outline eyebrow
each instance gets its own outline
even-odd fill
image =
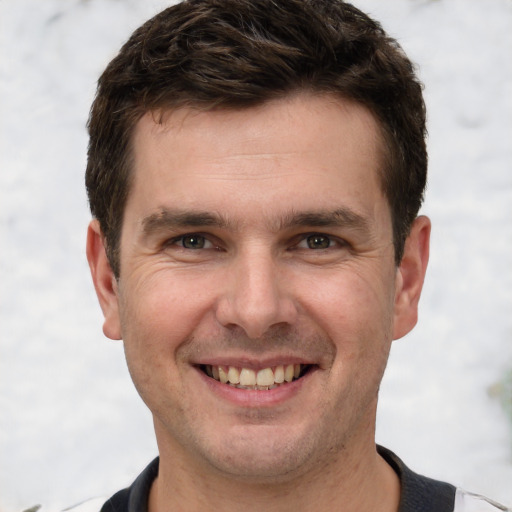
[[[301,212],[293,213],[284,217],[280,222],[280,228],[284,229],[296,226],[313,227],[341,226],[353,229],[358,231],[365,232],[369,231],[369,222],[364,216],[348,208],[341,208],[331,211],[321,211]]]
[[[142,229],[144,234],[148,235],[155,232],[172,228],[211,226],[222,228],[228,227],[228,222],[222,216],[208,212],[175,210],[164,208],[160,208],[158,212],[152,214],[146,217],[142,221]]]
[[[271,228],[276,231],[290,229],[296,227],[319,227],[340,226],[364,233],[368,233],[370,229],[368,219],[351,209],[343,207],[335,210],[298,212],[292,212],[271,223]],[[163,207],[156,212],[145,217],[142,221],[142,230],[145,235],[164,230],[194,227],[212,227],[237,229],[236,225],[220,214],[204,211],[171,209]]]

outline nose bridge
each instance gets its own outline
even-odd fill
[[[271,250],[263,244],[255,245],[240,250],[234,260],[226,285],[218,307],[218,320],[225,326],[240,326],[250,338],[258,338],[264,335],[267,330],[277,324],[291,324],[294,320],[296,313],[293,301],[285,288],[283,276],[278,263]]]

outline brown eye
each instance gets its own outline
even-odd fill
[[[204,236],[198,235],[187,235],[182,237],[182,247],[189,249],[204,249],[206,240]]]
[[[331,241],[329,237],[322,235],[317,234],[308,236],[306,240],[308,248],[313,249],[326,249],[330,247]]]

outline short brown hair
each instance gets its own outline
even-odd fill
[[[105,238],[109,261],[115,275],[119,276],[119,243],[125,204],[129,193],[132,168],[131,139],[135,124],[146,112],[184,107],[243,109],[302,90],[321,93],[331,93],[357,102],[368,108],[380,123],[386,152],[386,164],[381,177],[382,187],[391,208],[396,263],[400,263],[406,238],[423,200],[427,167],[425,111],[421,85],[415,75],[414,67],[395,40],[387,36],[380,25],[350,4],[339,0],[186,0],[163,11],[137,29],[101,75],[88,124],[90,138],[86,176],[86,184],[92,215],[98,219]]]

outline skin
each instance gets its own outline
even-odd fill
[[[339,98],[301,94],[245,110],[200,112],[188,108],[166,113],[158,124],[159,115],[148,114],[139,121],[134,134],[134,179],[126,207],[121,242],[121,272],[117,282],[110,270],[97,220],[89,226],[87,251],[95,286],[105,318],[104,333],[112,339],[123,339],[128,365],[136,387],[153,414],[160,455],[160,473],[151,491],[150,510],[204,511],[214,503],[219,510],[326,510],[335,506],[344,511],[398,510],[399,482],[393,471],[376,453],[374,437],[377,396],[392,340],[403,336],[416,324],[417,306],[428,259],[429,219],[420,216],[412,227],[400,267],[395,266],[390,209],[379,183],[382,148],[377,122],[364,107]],[[247,366],[256,369],[291,362],[311,365],[311,372],[294,383],[269,391],[236,390],[209,378],[198,367],[202,364]]]

